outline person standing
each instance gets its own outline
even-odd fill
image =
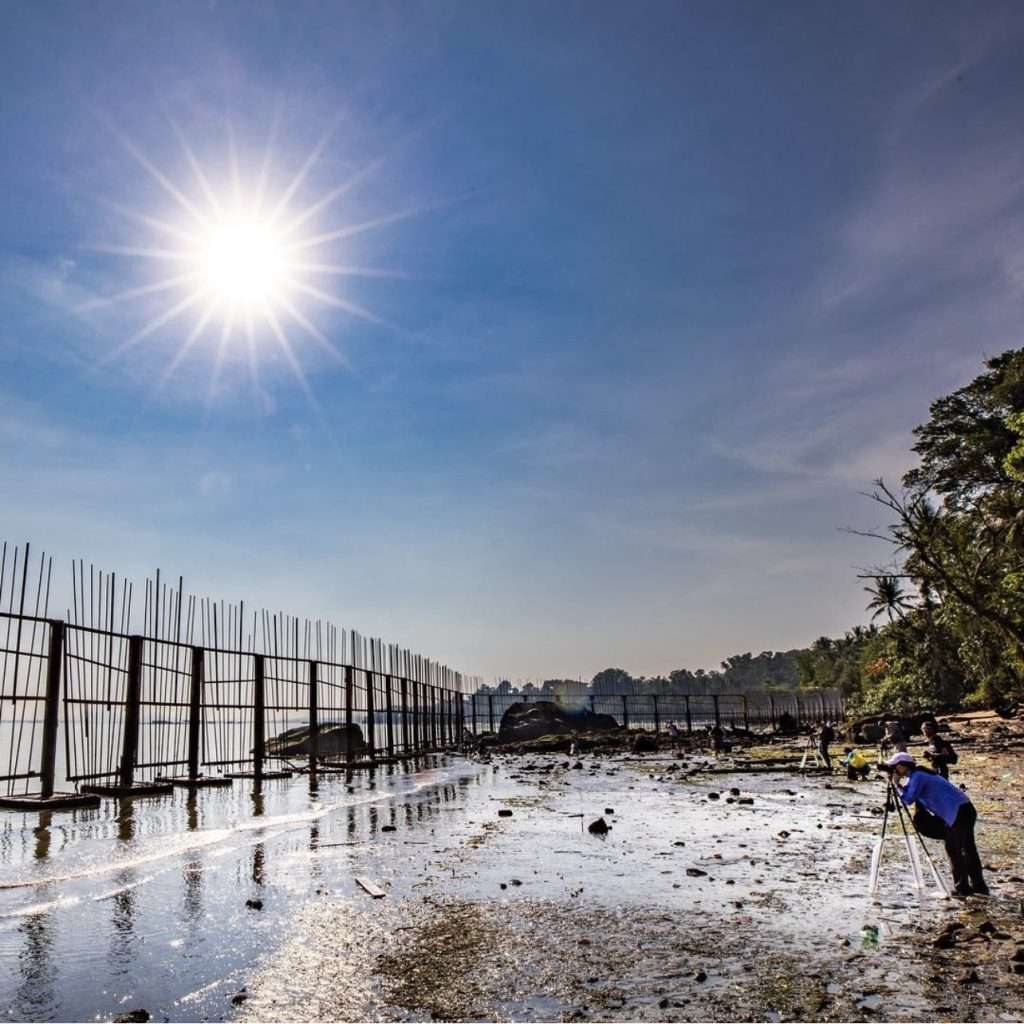
[[[822,727],[819,733],[818,740],[818,750],[826,766],[830,771],[832,766],[829,751],[829,747],[830,743],[835,741],[835,732],[830,723],[826,722]]]
[[[924,737],[927,745],[923,756],[928,759],[934,770],[945,779],[949,779],[949,765],[957,763],[958,757],[950,742],[939,735],[936,723],[932,721],[925,721],[922,726]]]
[[[886,766],[892,770],[897,778],[897,789],[904,805],[917,804],[941,820],[945,828],[944,844],[952,870],[955,895],[965,897],[974,894],[986,896],[990,893],[983,876],[983,870],[974,835],[977,812],[966,793],[945,779],[927,769],[919,768],[912,757],[905,752],[898,752],[886,761]]]

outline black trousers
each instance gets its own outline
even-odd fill
[[[823,741],[819,741],[818,749],[827,767],[831,768],[831,760],[829,752],[829,744]]]
[[[981,860],[975,843],[974,829],[977,818],[976,808],[970,803],[962,805],[952,826],[946,827],[945,846],[952,870],[955,889],[962,894],[968,893],[973,889],[985,889]]]

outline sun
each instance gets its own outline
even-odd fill
[[[251,213],[215,222],[201,238],[195,256],[197,275],[213,298],[245,315],[251,315],[278,302],[287,290],[289,260],[285,241],[274,225],[257,214]]]
[[[416,208],[331,226],[321,223],[349,191],[368,178],[380,161],[375,161],[321,195],[306,199],[303,194],[309,174],[331,139],[328,131],[279,191],[270,187],[272,155],[269,143],[262,161],[256,161],[248,178],[231,147],[231,160],[213,175],[200,163],[184,135],[175,127],[192,179],[177,182],[112,125],[108,126],[126,151],[174,203],[174,213],[162,216],[109,204],[145,232],[145,236],[132,245],[94,244],[85,248],[134,260],[136,273],[155,266],[169,271],[152,281],[82,304],[80,311],[116,303],[167,298],[161,308],[105,358],[108,362],[157,334],[177,334],[181,341],[156,386],[166,383],[185,359],[205,348],[214,354],[207,402],[214,394],[227,354],[236,347],[247,359],[253,384],[257,389],[260,355],[276,349],[311,399],[312,395],[300,357],[301,338],[309,341],[340,366],[349,365],[337,336],[349,318],[382,325],[386,322],[339,291],[348,279],[359,277],[404,277],[394,270],[353,265],[339,260],[339,247],[352,236],[386,227],[422,211]],[[330,334],[316,322],[326,308],[331,311]]]

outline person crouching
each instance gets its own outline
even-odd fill
[[[886,761],[886,767],[894,771],[901,800],[906,805],[917,804],[942,821],[945,828],[944,844],[952,870],[955,894],[963,898],[973,894],[988,895],[989,891],[984,879],[981,861],[976,846],[974,834],[977,812],[967,795],[955,785],[929,770],[917,766],[913,758],[905,752],[898,752]]]

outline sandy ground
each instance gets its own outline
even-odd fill
[[[1024,1010],[1024,905],[1024,839],[1019,810],[1024,724],[979,716],[954,722],[962,756],[953,780],[966,785],[980,813],[978,840],[994,896],[957,902],[914,890],[900,834],[886,844],[877,899],[867,896],[868,861],[881,824],[882,782],[848,783],[843,775],[744,771],[745,757],[761,762],[799,757],[799,747],[769,747],[719,759],[663,749],[647,755],[494,757],[482,799],[452,809],[453,823],[435,832],[395,832],[391,851],[351,849],[352,876],[368,875],[388,892],[378,901],[356,891],[326,894],[297,912],[288,942],[248,984],[237,1012],[242,1020],[1021,1020]],[[613,829],[603,838],[584,827],[602,815]],[[944,878],[950,875],[940,843],[929,845]],[[961,925],[950,940],[936,947],[936,940],[949,925]]]

